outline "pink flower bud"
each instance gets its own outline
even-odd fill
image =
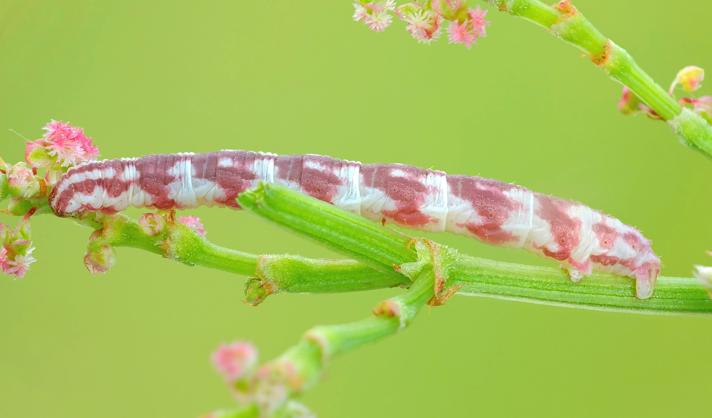
[[[233,383],[240,380],[249,378],[253,373],[258,361],[258,351],[251,343],[238,341],[230,344],[221,344],[217,350],[212,354],[212,362],[220,374],[222,374],[227,381]]]
[[[8,184],[8,189],[10,193],[16,196],[21,197],[26,199],[35,196],[40,190],[40,182],[31,168],[28,167],[26,163],[20,162],[10,167],[7,174]]]
[[[139,219],[139,224],[144,232],[150,236],[154,236],[159,234],[164,231],[165,225],[165,221],[164,217],[158,214],[154,213],[144,213]]]
[[[475,9],[468,9],[467,16],[463,21],[453,20],[448,27],[449,41],[454,44],[462,44],[469,48],[478,38],[486,35],[486,28],[489,23],[485,18],[488,11],[481,9],[479,6]]]
[[[104,243],[102,244],[90,243],[87,252],[84,257],[84,264],[90,273],[95,274],[105,273],[115,265],[116,259],[115,250],[108,244]]]
[[[671,95],[678,84],[687,92],[693,92],[700,88],[703,80],[704,80],[704,71],[701,67],[693,66],[687,66],[679,71],[669,89]]]
[[[624,86],[617,107],[620,112],[626,115],[633,114],[641,111],[641,102],[637,95],[636,95],[626,86]]]
[[[184,225],[191,229],[199,235],[204,236],[206,235],[206,231],[201,221],[198,217],[190,216],[182,216],[177,219],[179,223]]]

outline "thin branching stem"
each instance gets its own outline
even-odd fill
[[[632,279],[604,274],[596,274],[574,284],[561,269],[506,263],[462,255],[450,249],[452,254],[444,268],[448,273],[451,283],[460,287],[460,293],[500,298],[515,299],[539,303],[620,311],[643,311],[665,313],[712,313],[712,302],[703,287],[693,278],[660,277],[655,293],[650,299],[640,300],[635,297],[635,285]],[[329,244],[335,249],[355,257],[363,258],[365,254],[372,255],[371,264],[378,260],[386,260],[377,263],[382,269],[414,261],[414,251],[401,252],[413,239],[333,206],[277,185],[264,184],[257,188],[243,194],[239,200],[241,205],[257,214],[310,237]],[[353,240],[354,233],[365,230],[375,234],[383,234],[388,237],[379,241],[379,246],[374,246],[371,239]],[[324,217],[330,228],[321,228],[317,214]],[[334,223],[336,218],[345,225]],[[377,225],[377,230],[366,229]],[[303,222],[294,222],[298,219],[307,220]]]
[[[268,295],[280,292],[303,293],[327,293],[357,291],[406,285],[410,283],[410,279],[390,269],[375,270],[364,264],[353,260],[339,260],[315,259],[292,255],[269,254],[257,255],[220,246],[208,240],[183,224],[169,221],[163,229],[152,233],[127,216],[119,214],[108,216],[89,214],[77,219],[81,223],[98,231],[92,237],[90,248],[105,245],[112,247],[129,247],[147,251],[193,266],[200,266],[251,277],[245,289],[247,301],[252,304],[258,304]]]
[[[682,142],[712,158],[712,127],[699,115],[681,106],[674,98],[640,67],[629,53],[600,32],[590,21],[567,0],[558,2],[553,6],[538,0],[488,0],[502,11],[528,20],[549,29],[551,33],[585,52],[594,64],[601,68],[613,79],[628,87],[634,93],[661,118],[669,123]]]
[[[393,267],[418,259],[410,237],[314,199],[278,186],[264,185],[255,191],[247,193],[240,201],[243,206],[262,216],[326,243],[350,256],[367,261],[317,259],[280,254],[257,255],[220,246],[180,224],[173,224],[160,234],[150,235],[135,221],[123,215],[103,216],[89,215],[77,220],[101,232],[98,243],[105,243],[115,247],[130,247],[145,250],[186,264],[211,268],[250,277],[245,290],[246,300],[256,305],[270,295],[278,293],[329,293],[359,291],[410,285],[411,280]],[[635,298],[635,281],[622,277],[598,273],[573,284],[564,271],[557,268],[508,263],[468,256],[455,252],[446,268],[452,284],[459,287],[459,294],[518,300],[528,302],[617,311],[671,313],[712,313],[712,303],[705,289],[693,278],[659,277],[654,295],[645,301]],[[323,221],[315,217],[318,212]]]

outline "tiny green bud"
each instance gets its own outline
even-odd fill
[[[251,278],[246,282],[245,291],[246,302],[252,306],[256,306],[263,302],[267,297],[275,292],[273,283],[257,278]]]

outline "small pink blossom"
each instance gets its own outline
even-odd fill
[[[385,1],[358,2],[354,3],[354,12],[353,19],[358,22],[364,23],[372,30],[378,32],[384,31],[392,22],[392,17],[390,13],[395,11],[395,0],[387,0]]]
[[[232,382],[247,378],[252,374],[257,363],[258,357],[257,349],[251,343],[238,341],[230,344],[221,344],[217,350],[212,354],[212,362],[220,374],[222,374],[227,381]]]
[[[480,9],[479,6],[477,8],[468,10],[467,17],[464,21],[452,21],[448,27],[449,41],[454,44],[462,44],[469,48],[478,38],[486,35],[486,26],[490,23],[484,19],[488,11]]]
[[[0,269],[5,273],[19,278],[23,278],[32,263],[33,263],[37,260],[32,255],[35,247],[31,247],[26,250],[25,254],[14,254],[13,256],[5,246],[0,249]]]
[[[95,159],[99,154],[99,150],[92,142],[91,138],[85,135],[83,129],[76,127],[64,122],[53,120],[44,127],[45,133],[41,141],[41,145],[47,149],[49,155],[56,158],[59,165],[65,167],[76,165],[83,162]],[[32,155],[40,145],[35,141],[31,141],[26,147],[26,155]]]
[[[468,27],[467,22],[468,21],[462,22],[452,21],[448,28],[449,39],[450,43],[459,44],[464,44],[468,49],[476,41],[477,37]]]
[[[398,9],[400,18],[407,24],[406,28],[413,38],[422,43],[429,43],[433,40],[438,38],[440,33],[442,18],[439,14],[431,10],[409,5],[408,9],[403,7]]]
[[[33,256],[34,248],[30,239],[30,231],[28,222],[24,221],[14,228],[8,228],[5,224],[0,224],[0,270],[7,274],[20,278],[24,277],[30,266],[36,260]]]
[[[473,29],[473,32],[477,33],[477,37],[482,37],[486,36],[486,28],[490,22],[485,19],[487,15],[487,10],[483,10],[478,6],[474,9],[468,10],[469,19]]]
[[[144,213],[139,219],[139,224],[142,230],[148,235],[153,236],[157,235],[163,231],[165,227],[165,222],[164,217],[159,214],[155,213]]]
[[[204,226],[199,218],[194,216],[182,216],[177,219],[179,223],[184,225],[191,229],[199,235],[204,236],[206,235],[206,231]]]

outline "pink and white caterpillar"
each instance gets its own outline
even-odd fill
[[[51,208],[58,216],[70,216],[89,211],[116,212],[131,206],[164,209],[217,205],[238,208],[237,195],[261,182],[278,183],[371,219],[394,222],[407,227],[435,231],[447,231],[475,237],[490,244],[524,248],[560,261],[575,282],[597,269],[635,278],[638,298],[651,297],[661,262],[651,249],[650,243],[640,232],[616,219],[579,203],[533,192],[519,186],[474,176],[448,175],[443,172],[398,164],[364,164],[317,155],[279,155],[255,152],[226,150],[202,154],[151,155],[139,158],[90,162],[70,169],[57,183],[49,196]]]

